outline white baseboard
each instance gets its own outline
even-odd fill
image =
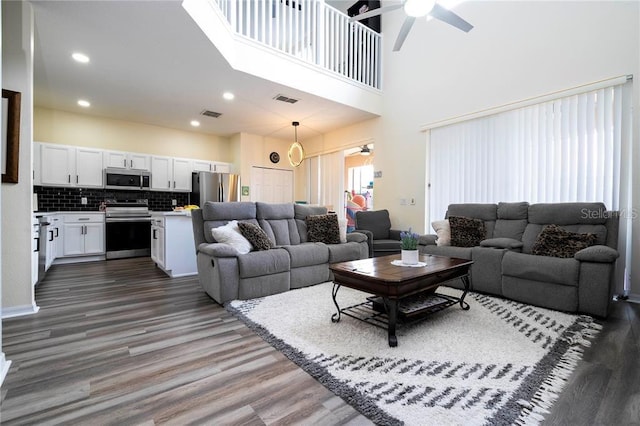
[[[40,308],[33,302],[31,306],[26,305],[24,306],[18,306],[14,307],[2,308],[2,319],[11,318],[21,316],[30,315],[34,314],[38,312]]]
[[[6,360],[4,352],[0,352],[0,386],[1,386],[9,370],[11,363],[11,361]]]

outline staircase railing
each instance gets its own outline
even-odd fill
[[[381,89],[381,52],[382,42],[381,35],[358,22],[349,22],[348,16],[320,0],[214,0],[235,33],[310,63],[339,74],[375,89]]]

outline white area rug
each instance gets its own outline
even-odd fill
[[[258,299],[231,302],[226,306],[256,332],[331,390],[377,424],[438,425],[537,424],[552,404],[581,357],[583,349],[600,328],[591,317],[571,315],[474,293],[466,295],[471,310],[463,311],[458,304],[429,317],[425,321],[397,330],[398,347],[388,347],[386,331],[343,315],[340,323],[331,323],[331,315],[337,311],[331,297],[332,282]],[[341,308],[360,302],[369,295],[342,287],[337,296]],[[439,292],[460,296],[459,290],[441,287]]]

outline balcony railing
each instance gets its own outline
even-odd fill
[[[373,88],[381,89],[381,52],[382,42],[381,35],[358,22],[349,22],[349,17],[343,13],[319,0],[214,0],[235,33],[305,61],[341,75]]]

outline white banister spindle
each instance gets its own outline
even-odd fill
[[[320,0],[202,0],[215,7],[225,16],[235,33],[274,48],[368,86],[379,89],[382,81],[381,54],[381,35],[358,22],[349,22],[349,17]]]

